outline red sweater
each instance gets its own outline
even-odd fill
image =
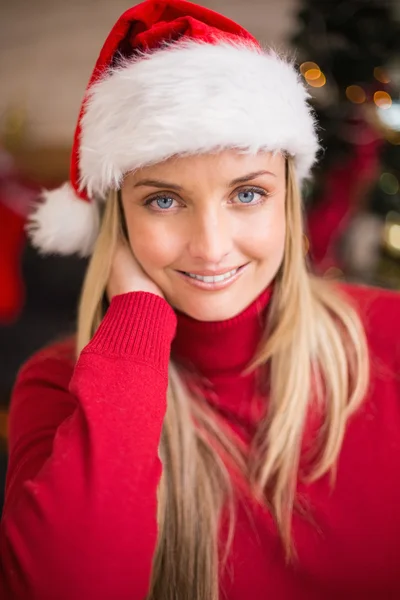
[[[177,321],[175,313],[163,299],[147,293],[133,293],[115,297],[98,331],[74,365],[71,342],[55,345],[37,354],[23,367],[16,384],[10,414],[10,457],[5,506],[0,537],[1,551],[0,598],[16,600],[142,600],[148,591],[152,559],[157,539],[156,492],[161,472],[158,447],[166,403],[167,367]],[[241,503],[227,571],[221,576],[221,597],[229,600],[373,598],[400,598],[400,379],[399,368],[400,296],[392,293],[358,288],[346,288],[360,306],[370,342],[372,373],[370,392],[360,412],[350,421],[340,456],[335,489],[330,489],[328,476],[308,486],[299,483],[299,493],[307,501],[312,519],[294,515],[293,529],[299,560],[287,567],[275,525],[267,510],[249,510]],[[221,323],[200,323],[179,314],[173,352],[184,357],[214,385],[209,399],[243,439],[249,439],[268,401],[257,396],[254,375],[242,377],[240,373],[254,352],[260,336],[263,311],[269,300],[268,292],[239,316]]]

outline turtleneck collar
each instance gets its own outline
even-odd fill
[[[172,355],[189,368],[193,368],[198,374],[211,380],[220,375],[232,375],[242,373],[253,357],[258,346],[263,330],[268,305],[272,294],[271,285],[250,305],[242,312],[234,317],[223,321],[213,322],[198,321],[182,313],[177,313],[178,322],[176,335],[172,348]]]

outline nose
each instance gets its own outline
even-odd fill
[[[189,251],[192,258],[200,261],[205,265],[214,266],[220,264],[223,260],[230,252],[233,245],[233,236],[230,225],[228,215],[226,215],[224,210],[218,210],[214,209],[201,212],[193,215],[193,221],[190,230],[189,247]]]

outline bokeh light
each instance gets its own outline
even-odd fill
[[[357,85],[351,85],[347,87],[346,92],[346,97],[352,102],[356,104],[360,104],[364,103],[366,99],[366,95],[365,92],[361,86]]]
[[[318,68],[311,68],[313,69],[308,69],[305,74],[305,78],[306,78],[308,82],[318,80],[321,75],[321,70]]]
[[[375,79],[382,83],[386,84],[390,83],[390,79],[388,75],[386,70],[381,67],[375,67],[374,70],[374,75]]]
[[[313,87],[318,88],[324,86],[326,82],[326,77],[323,73],[318,65],[314,62],[307,61],[303,63],[300,67],[300,71],[309,85]]]
[[[378,91],[374,93],[374,101],[377,106],[382,109],[386,109],[390,108],[392,104],[392,100],[390,94],[384,91]]]
[[[381,174],[379,182],[381,188],[383,192],[389,195],[394,195],[398,193],[400,188],[399,182],[396,176],[391,173],[385,172]]]
[[[393,251],[400,251],[400,224],[390,224],[387,228],[386,235],[385,233],[386,242],[387,246]]]
[[[305,77],[307,72],[310,70],[315,69],[319,71],[320,73],[320,69],[319,67],[315,62],[307,61],[300,65],[300,70],[301,74]]]
[[[378,117],[383,124],[388,128],[394,132],[400,133],[400,101],[395,100],[389,108],[383,109],[378,108],[377,113]]]
[[[318,79],[312,80],[308,80],[309,85],[310,85],[317,88],[322,87],[326,84],[326,78],[324,74],[322,73],[321,73]]]

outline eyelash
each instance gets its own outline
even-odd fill
[[[263,203],[270,194],[261,188],[249,186],[249,187],[242,188],[236,191],[235,196],[237,196],[241,193],[248,192],[253,192],[258,194],[264,198],[256,202],[252,203],[238,203],[238,205],[247,206],[257,206]],[[177,201],[174,195],[169,193],[163,192],[149,198],[144,201],[144,206],[151,206],[153,202],[155,202],[160,199],[167,198]],[[169,212],[173,209],[152,209],[158,212]]]

